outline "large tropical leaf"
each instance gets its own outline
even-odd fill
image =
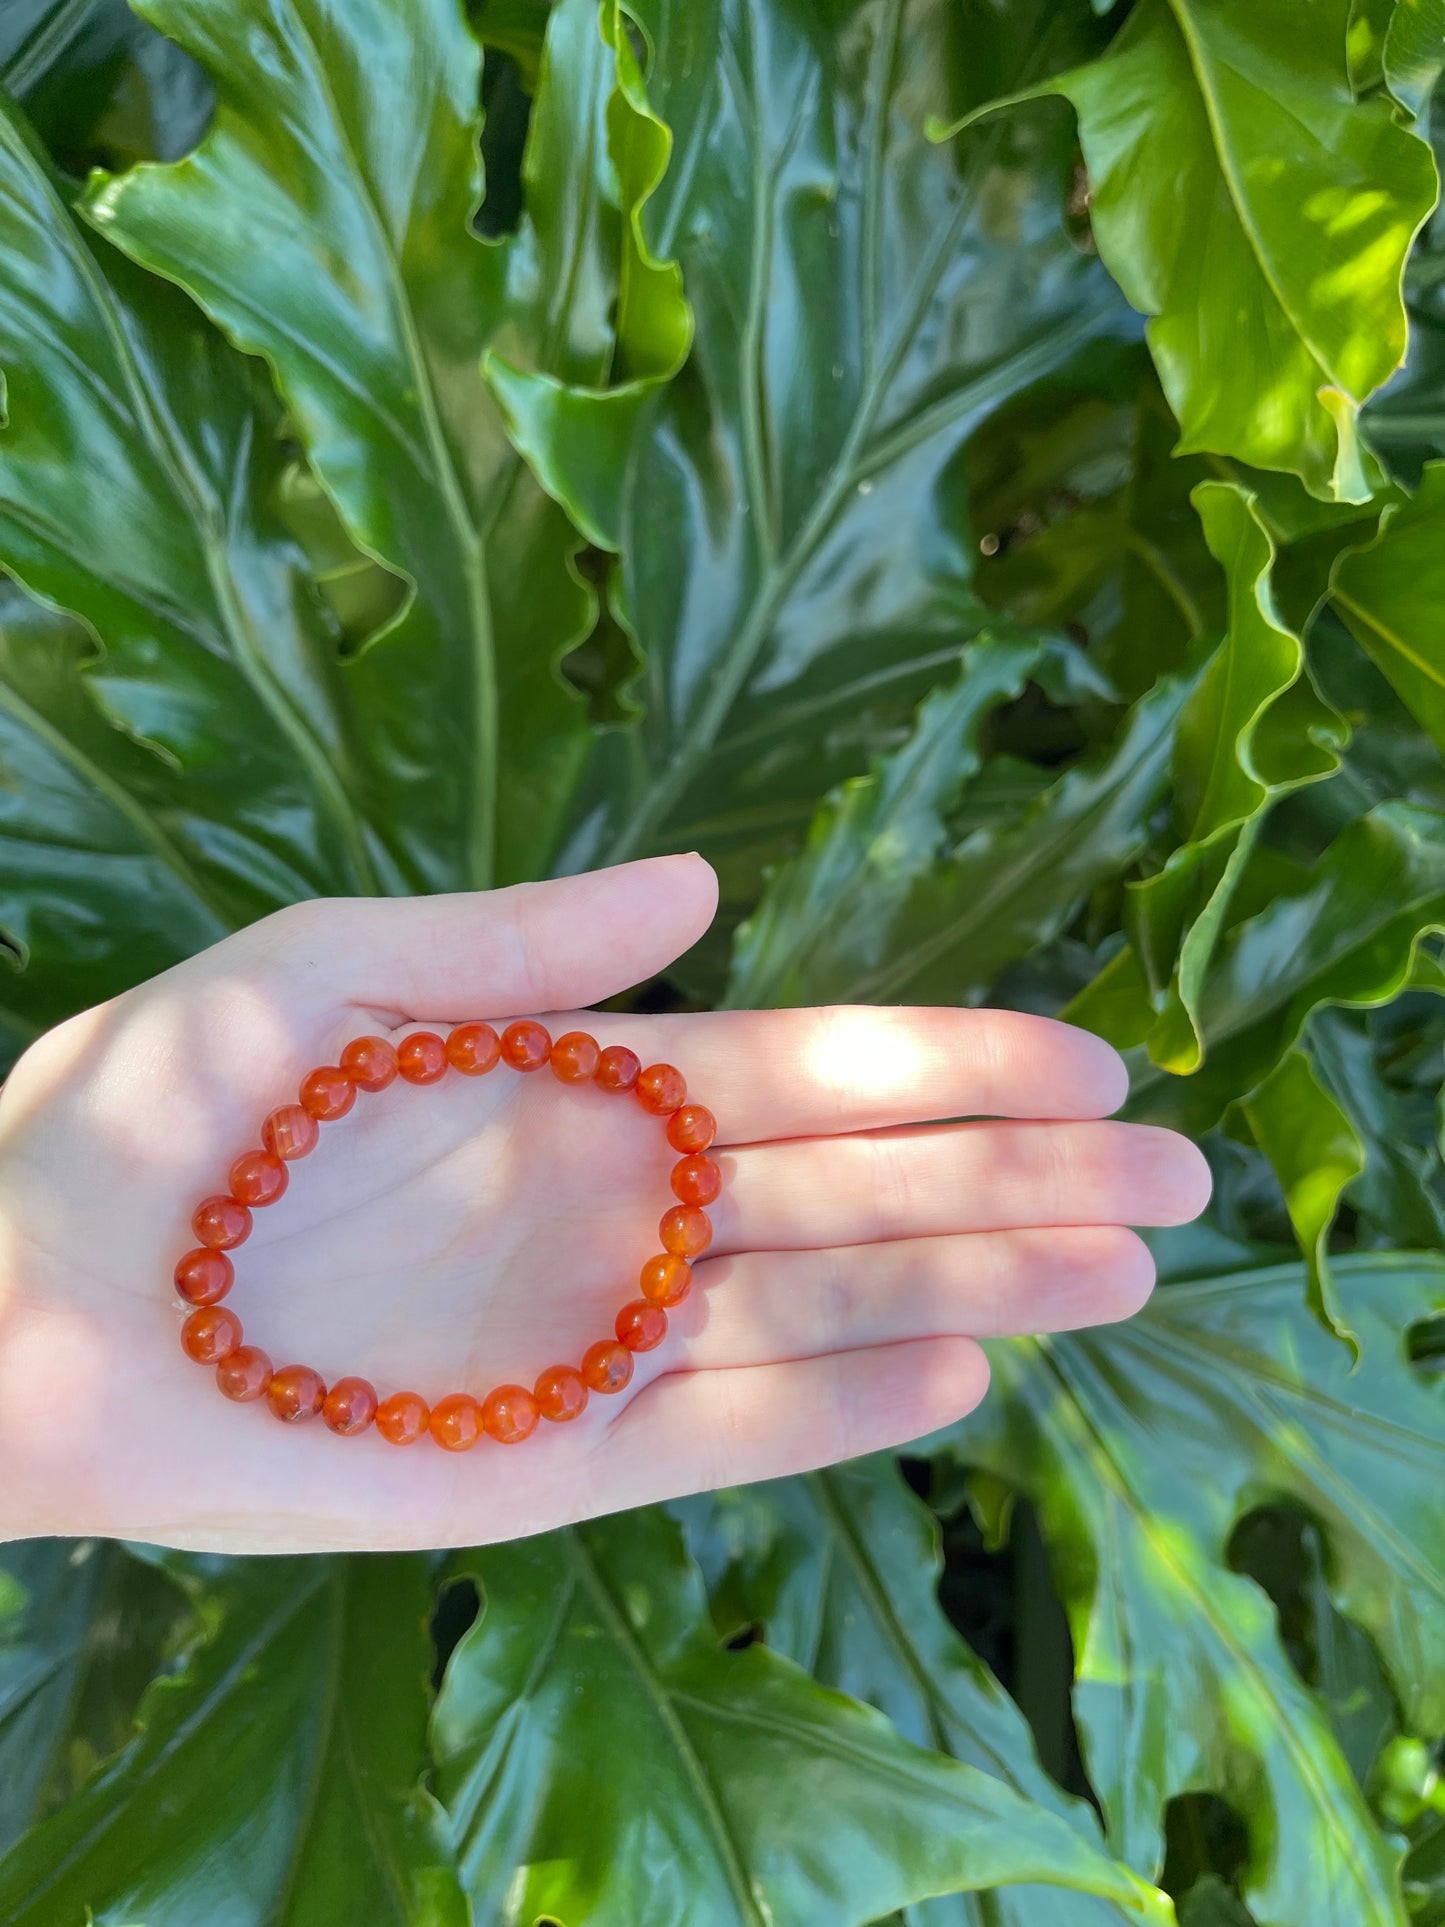
[[[1260,1927],[1404,1922],[1393,1848],[1377,1833],[1319,1702],[1282,1652],[1268,1598],[1228,1564],[1231,1532],[1262,1499],[1282,1498],[1318,1521],[1329,1550],[1329,1587],[1338,1608],[1375,1639],[1408,1722],[1432,1735],[1445,1723],[1445,1547],[1437,1498],[1442,1387],[1407,1366],[1407,1334],[1445,1307],[1445,1267],[1438,1258],[1376,1253],[1336,1261],[1362,1346],[1361,1362],[1299,1312],[1299,1265],[1170,1283],[1141,1317],[1117,1328],[995,1347],[992,1358],[1001,1396],[987,1402],[947,1448],[1027,1492],[1037,1505],[1073,1627],[1078,1671],[1075,1705],[1085,1756],[1115,1850],[1146,1874],[1158,1867],[1164,1803],[1189,1789],[1213,1789],[1232,1803],[1249,1836],[1243,1888]]]
[[[173,1562],[207,1630],[183,1671],[150,1687],[136,1736],[77,1794],[0,1859],[0,1916],[13,1927],[62,1927],[94,1917],[174,1927],[223,1918],[237,1927],[301,1927],[320,1918],[356,1917],[394,1927],[467,1927],[442,1815],[419,1784],[424,1762],[431,1562],[424,1556]]]
[[[456,1826],[462,1870],[477,1918],[511,1927],[546,1916],[602,1927],[729,1927],[859,1927],[894,1907],[934,1894],[1028,1880],[1108,1896],[1135,1918],[1167,1920],[1167,1905],[1143,1883],[1132,1881],[1056,1809],[1030,1803],[990,1774],[909,1745],[880,1714],[814,1683],[798,1668],[760,1646],[729,1654],[713,1633],[699,1575],[672,1524],[659,1512],[638,1512],[599,1524],[459,1555],[452,1571],[474,1577],[483,1597],[482,1617],[453,1654],[436,1706],[437,1785]]]

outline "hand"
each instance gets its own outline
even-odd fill
[[[1049,1020],[994,1010],[853,1008],[617,1017],[577,1010],[657,972],[705,931],[715,908],[715,877],[701,858],[676,856],[489,894],[405,900],[319,900],[284,911],[42,1038],[18,1064],[0,1099],[0,1534],[97,1533],[225,1552],[436,1546],[517,1536],[672,1495],[790,1473],[911,1440],[962,1416],[984,1395],[988,1370],[977,1337],[1053,1330],[1128,1316],[1149,1294],[1153,1265],[1130,1225],[1181,1223],[1203,1208],[1210,1182],[1200,1152],[1170,1132],[1102,1120],[1126,1095],[1123,1063],[1098,1039]],[[717,1118],[725,1190],[712,1211],[716,1238],[660,1350],[640,1356],[631,1386],[510,1450],[486,1439],[466,1455],[275,1422],[263,1404],[233,1405],[180,1349],[171,1271],[190,1240],[188,1217],[310,1067],[331,1062],[355,1035],[533,1014],[676,1064]],[[332,1125],[239,1250],[230,1305],[270,1358],[424,1395],[524,1382],[610,1333],[667,1204],[671,1153],[659,1124],[631,1099],[500,1069],[420,1089],[397,1082]]]

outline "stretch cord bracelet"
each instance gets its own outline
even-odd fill
[[[684,1076],[668,1063],[643,1067],[636,1053],[623,1046],[600,1047],[588,1033],[572,1031],[554,1041],[541,1023],[523,1019],[498,1032],[485,1022],[461,1023],[445,1037],[422,1030],[397,1044],[367,1036],[346,1045],[338,1065],[314,1069],[301,1082],[298,1101],[271,1112],[261,1128],[262,1148],[243,1153],[230,1168],[228,1192],[206,1197],[190,1220],[198,1245],[179,1260],[174,1274],[177,1293],[191,1309],[181,1329],[181,1345],[190,1359],[213,1367],[220,1391],[237,1402],[264,1401],[285,1423],[320,1418],[336,1435],[353,1436],[373,1426],[390,1445],[409,1445],[427,1433],[447,1451],[467,1451],[485,1434],[505,1445],[530,1437],[541,1417],[562,1424],[579,1416],[591,1392],[618,1393],[632,1378],[634,1354],[654,1350],[667,1334],[668,1314],[691,1290],[691,1260],[707,1250],[713,1231],[705,1209],[721,1191],[721,1169],[707,1153],[717,1126],[707,1107],[687,1102]],[[328,1387],[316,1370],[300,1364],[274,1368],[266,1353],[243,1341],[242,1323],[222,1302],[235,1282],[230,1252],[250,1236],[253,1210],[273,1204],[288,1189],[288,1165],[316,1147],[320,1126],[346,1116],[360,1093],[378,1093],[398,1077],[417,1086],[438,1083],[451,1071],[479,1077],[503,1062],[524,1074],[549,1066],[561,1083],[632,1094],[645,1110],[664,1121],[668,1143],[681,1154],[670,1175],[676,1202],[660,1219],[661,1250],[640,1268],[640,1296],[624,1305],[615,1318],[615,1337],[592,1343],[578,1365],[547,1366],[530,1391],[518,1384],[499,1385],[480,1400],[464,1392],[451,1393],[430,1406],[413,1391],[395,1391],[383,1400],[365,1378],[345,1375]]]

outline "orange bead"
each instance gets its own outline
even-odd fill
[[[327,1388],[320,1375],[311,1368],[300,1365],[289,1365],[281,1368],[273,1373],[266,1387],[266,1398],[271,1411],[279,1420],[290,1423],[308,1420],[320,1415],[325,1401]]]
[[[523,1072],[535,1071],[548,1062],[551,1048],[551,1038],[544,1026],[532,1020],[521,1020],[510,1025],[503,1031],[500,1041],[501,1054],[514,1069]]]
[[[216,1383],[225,1396],[238,1402],[249,1402],[262,1398],[272,1376],[271,1360],[257,1347],[241,1344],[216,1365]]]
[[[377,1407],[375,1420],[378,1433],[391,1445],[402,1446],[416,1442],[428,1429],[430,1413],[426,1402],[413,1392],[402,1391],[391,1395]]]
[[[554,1422],[567,1422],[577,1417],[586,1406],[588,1395],[586,1383],[574,1368],[566,1365],[555,1365],[545,1369],[537,1378],[533,1394],[539,1411],[544,1418]]]
[[[293,1160],[304,1156],[314,1148],[319,1138],[319,1129],[316,1119],[299,1103],[281,1107],[269,1114],[262,1127],[261,1137],[265,1149],[281,1160]]]
[[[550,1058],[551,1068],[561,1082],[574,1084],[592,1080],[601,1056],[596,1040],[586,1032],[574,1031],[565,1034],[552,1045]]]
[[[433,1439],[446,1450],[457,1452],[468,1450],[476,1444],[483,1431],[480,1403],[468,1394],[459,1393],[445,1397],[432,1408],[429,1427]]]
[[[613,1045],[601,1050],[593,1079],[603,1088],[619,1092],[632,1090],[636,1086],[641,1070],[641,1061],[635,1052],[625,1046]]]
[[[178,1261],[174,1275],[176,1290],[183,1299],[195,1306],[210,1305],[222,1299],[230,1289],[234,1279],[234,1268],[230,1259],[218,1250],[201,1248],[189,1252]]]
[[[633,1370],[633,1353],[622,1343],[611,1340],[601,1340],[589,1347],[581,1362],[581,1375],[589,1388],[600,1393],[614,1393],[624,1388],[631,1378]]]
[[[307,1074],[300,1087],[300,1102],[311,1116],[321,1122],[334,1121],[349,1112],[355,1101],[357,1086],[345,1072],[336,1067],[320,1067]]]
[[[704,1207],[713,1201],[721,1191],[722,1173],[715,1161],[703,1154],[695,1153],[682,1158],[674,1165],[670,1179],[672,1190],[683,1204]]]
[[[331,1430],[343,1436],[350,1436],[364,1431],[376,1417],[378,1406],[375,1390],[367,1380],[357,1377],[343,1377],[335,1382],[327,1392],[322,1408],[322,1418]]]
[[[196,1208],[192,1218],[192,1228],[200,1245],[221,1250],[235,1248],[248,1237],[252,1228],[252,1218],[248,1207],[229,1196],[216,1195],[203,1200]]]
[[[349,1043],[340,1054],[339,1067],[361,1091],[375,1092],[387,1087],[398,1074],[397,1052],[389,1041],[375,1036],[364,1036]]]
[[[712,1224],[705,1212],[695,1207],[680,1204],[665,1212],[659,1224],[659,1237],[664,1249],[676,1255],[690,1259],[699,1255],[708,1248],[712,1239]]]
[[[688,1294],[692,1280],[692,1268],[685,1258],[665,1252],[651,1258],[642,1266],[639,1283],[643,1297],[651,1303],[665,1307],[680,1303]]]
[[[415,1085],[427,1085],[435,1083],[445,1076],[448,1066],[445,1044],[440,1036],[433,1032],[422,1031],[410,1034],[397,1047],[398,1070],[402,1078]]]
[[[717,1127],[715,1117],[707,1107],[697,1104],[685,1104],[669,1118],[666,1133],[669,1143],[681,1153],[693,1153],[705,1151],[715,1139]]]
[[[215,1364],[231,1355],[242,1342],[242,1327],[235,1315],[222,1307],[207,1306],[191,1313],[184,1322],[181,1333],[182,1346],[188,1356],[197,1363]]]
[[[487,1434],[501,1444],[513,1444],[526,1439],[535,1430],[539,1416],[539,1408],[532,1394],[519,1385],[504,1385],[493,1389],[482,1402],[482,1422]]]
[[[681,1073],[671,1065],[660,1063],[649,1066],[641,1071],[636,1086],[636,1094],[644,1109],[658,1116],[670,1115],[680,1108],[686,1097],[686,1083]]]
[[[448,1062],[460,1073],[471,1076],[482,1075],[493,1069],[500,1059],[501,1053],[500,1041],[494,1027],[484,1022],[467,1022],[452,1029],[446,1040],[445,1049]]]
[[[232,1196],[247,1207],[265,1206],[279,1198],[285,1192],[289,1180],[286,1165],[278,1156],[265,1149],[242,1154],[232,1165],[228,1180]]]
[[[618,1339],[630,1352],[637,1353],[650,1351],[660,1345],[668,1329],[667,1315],[660,1305],[637,1299],[626,1305],[617,1313],[615,1327]]]

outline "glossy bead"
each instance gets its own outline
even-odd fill
[[[694,1258],[707,1249],[712,1240],[712,1224],[706,1213],[695,1207],[680,1204],[665,1212],[659,1224],[659,1238],[665,1250],[681,1257]]]
[[[247,1152],[236,1160],[231,1169],[228,1180],[232,1196],[247,1207],[268,1206],[285,1192],[288,1182],[287,1166],[278,1156],[267,1150]]]
[[[391,1395],[376,1408],[375,1423],[379,1435],[392,1445],[404,1446],[415,1442],[427,1432],[430,1414],[426,1402],[413,1392],[403,1391]]]
[[[234,1281],[234,1268],[230,1259],[219,1250],[200,1248],[188,1253],[179,1260],[175,1269],[174,1280],[178,1295],[194,1306],[204,1306],[216,1303],[226,1295]]]
[[[571,1084],[578,1084],[592,1079],[599,1063],[600,1053],[596,1040],[584,1031],[567,1032],[552,1045],[550,1057],[551,1068],[559,1080]]]
[[[422,1031],[410,1035],[399,1044],[396,1052],[399,1072],[402,1078],[415,1085],[428,1085],[437,1082],[444,1077],[448,1066],[445,1044],[440,1036],[431,1032]]]
[[[624,1046],[612,1045],[601,1049],[593,1080],[602,1088],[618,1092],[629,1091],[635,1088],[642,1068],[640,1059],[635,1052]]]
[[[666,1129],[666,1137],[673,1148],[683,1153],[695,1153],[705,1151],[715,1139],[717,1128],[716,1119],[708,1108],[699,1104],[685,1104],[670,1117]]]
[[[376,1092],[388,1086],[398,1075],[397,1051],[389,1041],[375,1036],[364,1036],[349,1043],[340,1054],[339,1067],[361,1091]]]
[[[485,1022],[468,1022],[453,1028],[446,1039],[445,1050],[449,1065],[464,1075],[475,1076],[487,1073],[499,1062],[501,1054],[500,1040],[494,1028]]]
[[[633,1370],[633,1353],[622,1343],[612,1340],[601,1340],[588,1348],[581,1361],[581,1375],[589,1388],[600,1393],[614,1393],[624,1388],[631,1378]]]
[[[656,1115],[663,1116],[672,1114],[680,1108],[686,1097],[686,1083],[681,1073],[671,1065],[659,1063],[647,1067],[641,1071],[636,1086],[636,1095],[643,1108]]]
[[[316,1120],[300,1103],[283,1106],[272,1112],[262,1125],[261,1138],[266,1150],[282,1160],[294,1160],[310,1152],[319,1141],[319,1127]]]
[[[539,1417],[539,1408],[532,1394],[519,1385],[504,1385],[493,1389],[482,1402],[482,1421],[485,1430],[490,1437],[503,1444],[513,1444],[525,1440],[536,1428]]]
[[[630,1352],[639,1353],[650,1351],[660,1345],[668,1329],[667,1315],[660,1305],[637,1299],[622,1307],[615,1320],[615,1329],[619,1340]]]
[[[273,1372],[266,1389],[267,1402],[273,1415],[284,1422],[292,1423],[312,1419],[321,1413],[326,1395],[326,1386],[320,1375],[311,1368],[301,1365],[290,1365]]]
[[[551,1038],[544,1026],[532,1020],[521,1020],[506,1027],[500,1038],[501,1054],[514,1069],[524,1072],[536,1071],[548,1062],[551,1048]]]
[[[225,1396],[238,1402],[248,1402],[260,1399],[265,1393],[272,1375],[271,1360],[257,1347],[241,1344],[216,1365],[216,1383]]]
[[[588,1395],[586,1383],[575,1368],[564,1365],[555,1365],[545,1369],[536,1380],[533,1395],[542,1417],[554,1422],[567,1422],[577,1417],[586,1406]]]
[[[365,1430],[375,1419],[378,1407],[376,1393],[369,1381],[358,1377],[343,1377],[335,1382],[327,1392],[322,1408],[322,1419],[332,1431],[343,1436],[352,1436]]]
[[[232,1312],[221,1307],[206,1306],[190,1314],[183,1323],[181,1334],[182,1348],[191,1359],[198,1363],[215,1364],[231,1355],[242,1342],[242,1328],[240,1322]]]
[[[694,1206],[705,1206],[713,1201],[721,1191],[722,1173],[715,1161],[703,1154],[695,1153],[682,1158],[673,1167],[670,1178],[671,1188],[682,1203]]]
[[[681,1302],[688,1294],[692,1280],[692,1269],[687,1260],[670,1252],[651,1257],[642,1267],[639,1282],[643,1298],[656,1305],[667,1307]]]
[[[349,1112],[355,1102],[357,1086],[345,1072],[336,1067],[320,1067],[307,1074],[300,1087],[300,1102],[312,1117],[321,1122],[335,1121]]]
[[[466,1451],[476,1444],[482,1433],[481,1407],[476,1399],[465,1393],[456,1393],[443,1398],[431,1410],[429,1428],[433,1439],[445,1449],[455,1452]]]
[[[248,1207],[227,1195],[215,1195],[203,1200],[196,1208],[191,1221],[193,1230],[199,1244],[208,1248],[221,1250],[235,1248],[248,1237],[252,1228],[252,1218]]]

